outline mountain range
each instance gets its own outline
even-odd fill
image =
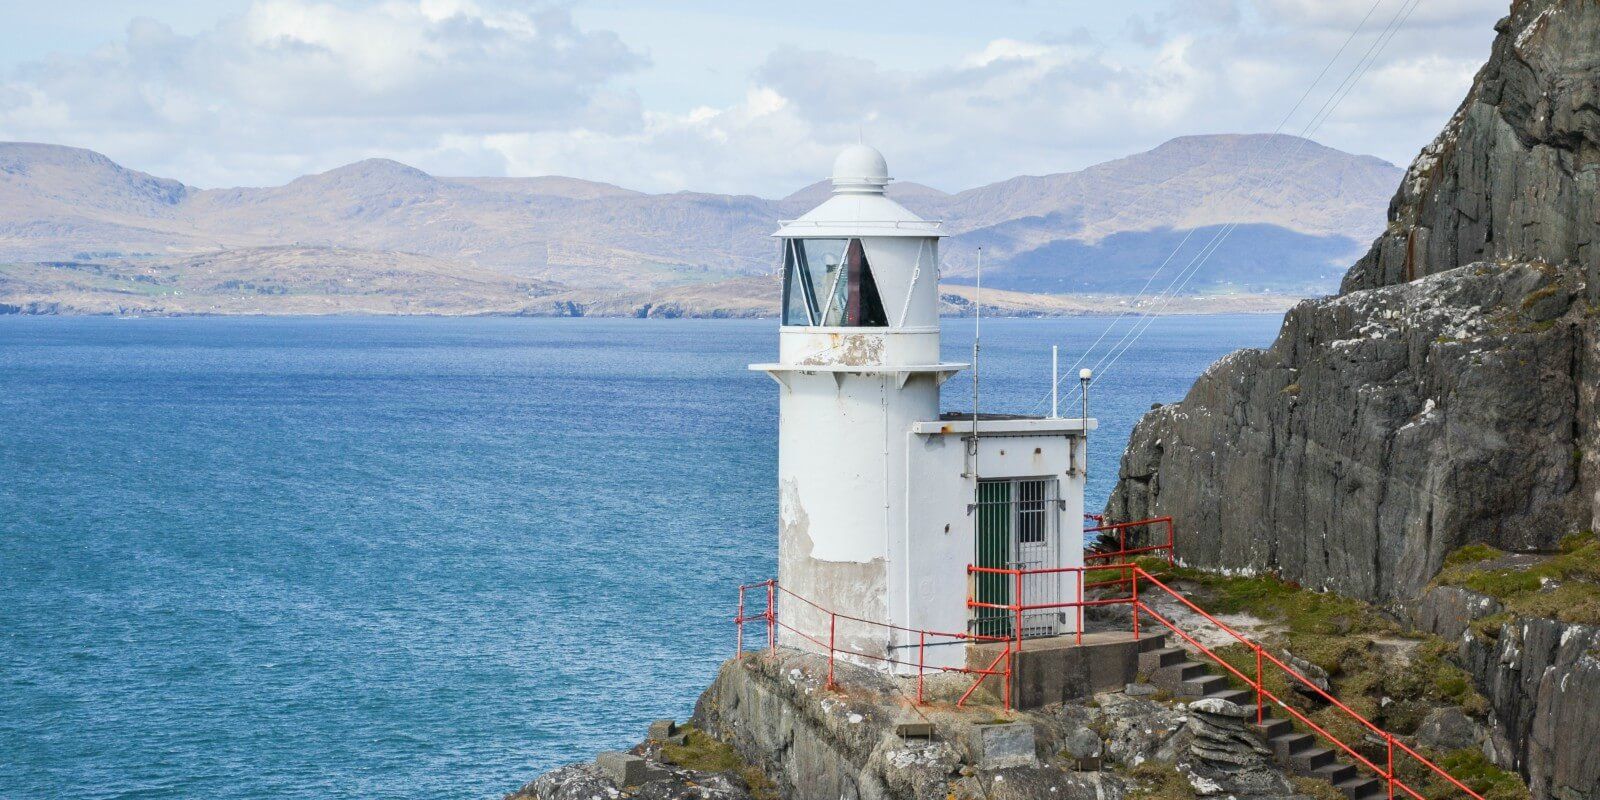
[[[774,311],[776,247],[769,237],[778,220],[798,216],[827,196],[826,180],[779,199],[686,192],[651,194],[574,178],[440,177],[391,160],[369,159],[274,187],[203,189],[132,170],[92,151],[48,144],[0,143],[0,306],[13,310],[71,313],[659,313],[756,315]],[[1348,154],[1291,136],[1211,135],[1176,138],[1152,150],[1074,172],[1019,177],[953,194],[912,182],[892,183],[889,194],[924,217],[945,220],[942,280],[951,285],[973,282],[977,248],[984,248],[984,285],[1015,292],[1072,295],[1076,300],[1027,303],[1066,312],[1135,292],[1148,283],[1158,290],[1213,249],[1185,290],[1193,295],[1318,295],[1334,288],[1342,265],[1384,228],[1384,208],[1402,171],[1381,159]],[[962,291],[946,298],[960,312]]]

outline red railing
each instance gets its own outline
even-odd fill
[[[736,654],[742,657],[744,650],[744,625],[750,622],[763,621],[767,634],[766,645],[769,650],[777,647],[777,631],[785,630],[826,652],[828,659],[827,688],[836,688],[835,673],[836,658],[840,655],[917,669],[915,703],[921,705],[925,703],[924,680],[929,671],[962,673],[977,676],[973,684],[961,695],[956,705],[961,708],[985,680],[992,676],[1000,676],[1004,681],[1003,703],[1008,710],[1011,706],[1012,648],[1009,637],[989,636],[965,632],[951,633],[905,627],[861,618],[832,611],[780,585],[775,579],[739,586],[738,612],[734,620],[737,627]],[[917,639],[917,660],[913,662],[842,647],[837,639],[838,623],[842,621],[915,635]],[[983,668],[926,665],[926,653],[931,639],[934,646],[958,642],[965,644],[1001,643],[1001,650],[989,665]],[[824,641],[780,620],[777,613],[779,603],[787,597],[828,616],[828,639]],[[766,606],[758,613],[747,613],[747,591],[761,589],[766,597]]]
[[[1084,528],[1084,534],[1116,532],[1118,540],[1118,548],[1114,550],[1092,552],[1086,552],[1084,557],[1086,563],[1093,560],[1108,560],[1125,561],[1130,558],[1164,551],[1169,565],[1174,563],[1175,535],[1172,517],[1167,516],[1113,524],[1105,524],[1101,515],[1085,515],[1087,519],[1095,520],[1098,525]],[[1164,543],[1128,548],[1127,536],[1130,529],[1152,527],[1165,527]]]
[[[1071,609],[1076,611],[1075,644],[1081,644],[1084,625],[1083,614],[1085,608],[1110,605],[1136,603],[1136,590],[1133,598],[1107,598],[1085,599],[1085,591],[1101,585],[1135,582],[1131,570],[1138,567],[1131,563],[1093,566],[1041,568],[1028,569],[984,567],[969,565],[967,569],[968,575],[993,575],[1012,576],[1015,602],[1006,604],[976,600],[972,579],[969,579],[968,609],[1004,610],[1015,614],[1015,621],[1010,625],[1012,633],[1012,648],[1021,653],[1024,629],[1023,618],[1026,612]],[[1063,574],[1075,574],[1075,600],[1040,603],[1024,603],[1021,599],[1024,595],[1024,579],[1029,576],[1057,576]],[[1129,577],[1097,583],[1086,583],[1087,573],[1114,570],[1127,572]],[[1138,619],[1134,614],[1135,635],[1137,639]]]
[[[1147,614],[1247,685],[1256,695],[1257,724],[1264,722],[1266,703],[1270,701],[1360,764],[1375,772],[1387,782],[1391,799],[1397,789],[1417,800],[1429,800],[1397,776],[1395,764],[1396,751],[1408,756],[1476,800],[1484,800],[1481,796],[1434,763],[1337,699],[1260,645],[1214,617],[1135,563],[1121,563],[1089,567],[1067,567],[1040,569],[1009,569],[968,566],[968,574],[992,574],[1013,576],[1019,593],[1024,576],[1078,573],[1078,600],[1074,602],[1026,604],[1019,601],[1009,604],[979,602],[969,597],[968,607],[1006,610],[1016,614],[1016,638],[1012,645],[1018,653],[1022,652],[1021,623],[1023,612],[1055,608],[1077,607],[1078,613],[1077,638],[1081,645],[1083,607],[1119,604],[1130,604],[1134,639],[1140,638],[1140,614]],[[1264,665],[1269,663],[1277,667],[1287,676],[1380,739],[1386,747],[1386,764],[1380,766],[1265,687]],[[1233,638],[1254,653],[1256,667],[1253,677],[1228,662],[1153,608],[1140,595],[1140,582],[1158,589]],[[1130,596],[1084,600],[1084,572],[1110,569],[1126,571],[1129,577],[1100,584],[1128,583],[1131,589]]]
[[[1003,703],[1010,709],[1015,657],[1023,651],[1024,612],[1071,608],[1077,610],[1076,639],[1082,644],[1083,608],[1121,604],[1130,605],[1133,638],[1141,637],[1141,615],[1147,614],[1256,693],[1257,724],[1263,723],[1268,701],[1387,782],[1390,800],[1399,792],[1419,800],[1429,799],[1398,776],[1395,755],[1406,756],[1476,800],[1485,798],[1396,737],[1359,714],[1263,647],[1219,620],[1137,564],[1121,563],[1035,569],[968,566],[968,608],[1006,611],[1015,615],[1010,635],[1002,637],[965,633],[936,633],[841,615],[787,590],[773,580],[739,586],[738,653],[743,653],[745,623],[760,620],[766,624],[768,648],[776,648],[777,629],[787,630],[827,651],[829,662],[828,687],[834,687],[834,659],[840,654],[917,668],[917,703],[923,703],[923,678],[928,670],[974,674],[977,678],[956,703],[960,708],[991,675],[1004,677]],[[1383,767],[1272,692],[1265,686],[1266,664],[1277,667],[1289,679],[1374,735],[1386,747]],[[1156,588],[1235,640],[1254,654],[1254,676],[1236,667],[1151,606],[1140,594],[1141,583]],[[840,649],[834,636],[839,619],[916,634],[920,637],[916,664],[891,657]],[[986,668],[925,666],[925,653],[928,636],[977,643],[1003,643],[1001,651]],[[1123,555],[1166,551],[1169,565],[1173,560],[1173,537],[1170,517],[1098,527],[1105,530],[1118,530]],[[776,611],[779,595],[791,597],[829,616],[829,640],[825,643],[778,620]],[[1058,575],[1068,573],[1077,575],[1075,601],[1030,604],[1023,602],[1023,580],[1028,575]],[[1012,603],[981,602],[972,595],[975,574],[1011,576],[1015,590]],[[1125,529],[1155,523],[1167,525],[1167,544],[1126,548]],[[1099,586],[1125,583],[1131,588],[1128,597],[1086,598],[1085,592]],[[768,601],[761,614],[746,614],[746,591],[762,588]],[[1114,570],[1128,577],[1093,583],[1086,582],[1087,573]],[[1112,557],[1120,553],[1086,554],[1086,560]]]
[[[1223,623],[1137,565],[1131,565],[1133,570],[1134,637],[1138,637],[1138,615],[1147,614],[1243,682],[1257,694],[1257,724],[1263,723],[1266,703],[1270,701],[1363,766],[1373,771],[1388,784],[1389,797],[1393,798],[1397,789],[1417,800],[1429,800],[1398,776],[1395,763],[1396,749],[1476,800],[1483,800],[1482,796],[1385,730],[1350,708],[1262,646]],[[1264,666],[1269,663],[1280,669],[1284,675],[1378,737],[1386,746],[1385,766],[1380,766],[1265,687]],[[1253,652],[1256,674],[1252,677],[1231,664],[1155,610],[1144,600],[1137,599],[1140,580],[1152,585],[1213,625]]]

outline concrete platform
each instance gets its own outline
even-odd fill
[[[1160,649],[1165,646],[1165,634],[1146,633],[1136,640],[1130,632],[1095,632],[1084,634],[1080,645],[1073,635],[1024,640],[1021,652],[1013,655],[1012,704],[1016,709],[1033,709],[1052,703],[1085,698],[1097,692],[1119,689],[1137,678],[1141,651]],[[1003,644],[989,643],[967,647],[967,666],[976,669],[986,669],[1004,649]],[[979,691],[998,703],[1004,679],[994,676],[985,681]]]

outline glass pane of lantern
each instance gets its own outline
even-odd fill
[[[886,327],[889,323],[870,267],[860,240],[852,240],[846,252],[846,264],[849,271],[848,280],[851,286],[850,297],[845,324],[854,327]]]
[[[844,280],[844,255],[849,239],[803,239],[799,241],[802,258],[814,290],[821,325],[838,326],[843,324],[846,303],[848,299],[848,282]]]
[[[783,324],[803,326],[812,324],[814,314],[808,299],[813,293],[809,284],[809,274],[802,268],[797,241],[787,239],[784,244],[784,297]]]

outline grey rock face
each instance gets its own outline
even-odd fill
[[[1600,5],[1580,0],[1529,0],[1516,2],[1470,94],[1444,133],[1418,157],[1390,207],[1391,227],[1346,277],[1341,296],[1297,305],[1270,348],[1236,352],[1209,368],[1182,402],[1151,411],[1135,428],[1106,511],[1112,520],[1171,514],[1177,522],[1179,557],[1200,566],[1271,570],[1302,583],[1377,601],[1412,599],[1436,572],[1446,553],[1475,540],[1514,550],[1552,547],[1562,535],[1595,524],[1600,485],[1595,404],[1600,378],[1600,336],[1592,313],[1600,286],[1600,210],[1594,197],[1600,171]]]
[[[1411,609],[1417,625],[1461,644],[1462,657],[1492,706],[1495,724],[1478,743],[1495,762],[1521,771],[1537,798],[1600,800],[1600,657],[1590,633],[1548,619],[1508,623],[1492,642],[1472,632],[1471,622],[1501,610],[1494,601],[1450,588],[1420,596],[1450,550],[1475,541],[1514,551],[1553,549],[1562,536],[1600,523],[1600,324],[1600,7],[1590,0],[1516,0],[1470,93],[1439,137],[1418,156],[1390,205],[1390,227],[1346,276],[1339,296],[1296,306],[1270,348],[1236,352],[1209,368],[1181,402],[1147,413],[1131,437],[1106,514],[1111,521],[1169,514],[1176,520],[1179,558],[1197,566],[1274,572],[1303,584]],[[1464,733],[1436,719],[1429,734],[1441,742],[1464,742]]]
[[[1498,613],[1500,607],[1491,600],[1452,586],[1429,590],[1419,602],[1413,616],[1422,628],[1458,642],[1463,664],[1490,701],[1497,729],[1478,743],[1495,763],[1524,773],[1535,796],[1567,800],[1600,800],[1600,703],[1600,626],[1569,624],[1547,619],[1508,620],[1488,638],[1471,629],[1471,622]],[[1430,726],[1435,720],[1430,716],[1419,735],[1458,736],[1455,726]]]
[[[1169,514],[1176,518],[1178,557],[1190,564],[1277,572],[1300,583],[1380,602],[1410,598],[1431,579],[1450,550],[1477,540],[1511,550],[1553,548],[1563,534],[1589,526],[1593,517],[1595,416],[1591,394],[1600,370],[1594,323],[1577,297],[1585,285],[1577,267],[1485,264],[1461,267],[1396,286],[1358,291],[1325,301],[1303,303],[1290,312],[1276,342],[1264,351],[1238,351],[1209,368],[1182,402],[1151,411],[1135,428],[1106,514],[1117,520]],[[1562,316],[1540,322],[1523,312],[1529,301],[1551,297],[1568,302]]]
[[[1393,285],[1479,261],[1503,260],[1584,263],[1593,269],[1600,254],[1600,215],[1595,204],[1597,131],[1600,127],[1600,14],[1584,0],[1519,0],[1499,24],[1490,59],[1478,74],[1470,92],[1444,130],[1414,161],[1390,207],[1390,228],[1345,277],[1342,292]]]
[[[1439,708],[1429,713],[1420,725],[1416,733],[1417,740],[1422,744],[1440,750],[1458,750],[1480,745],[1484,733],[1477,724],[1458,708]]]
[[[730,773],[710,773],[678,768],[650,758],[620,753],[601,753],[596,762],[564,766],[543,775],[507,796],[506,800],[618,800],[624,796],[642,800],[751,800],[751,790],[742,779]]]

